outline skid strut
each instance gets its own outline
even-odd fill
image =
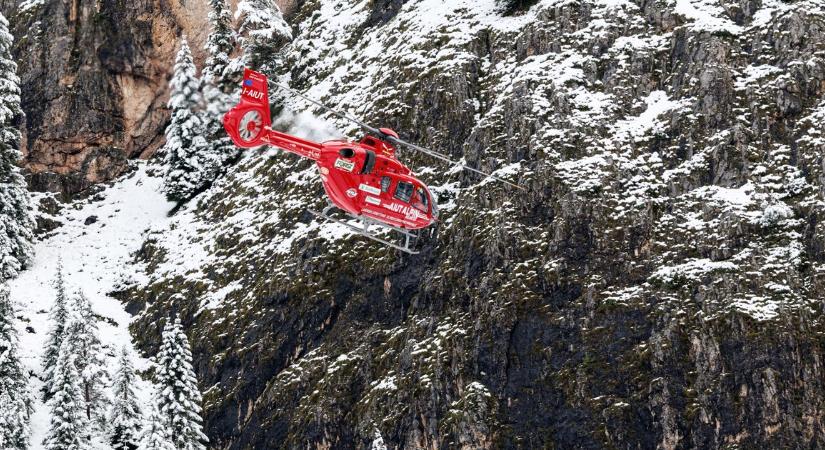
[[[357,233],[374,241],[404,252],[410,254],[418,254],[419,252],[412,250],[410,246],[419,236],[407,230],[389,225],[361,216],[357,216],[344,212],[349,218],[356,221],[361,226],[357,226],[350,222],[333,217],[328,213],[332,210],[337,208],[333,206],[328,206],[321,213],[310,209],[309,212],[315,216],[324,220],[328,220],[345,226]],[[399,233],[404,236],[404,245],[399,245],[377,236],[369,231],[372,225]]]

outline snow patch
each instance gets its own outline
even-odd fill
[[[618,122],[614,128],[614,132],[617,136],[628,135],[637,140],[645,135],[652,130],[660,130],[664,128],[655,121],[659,116],[683,106],[683,101],[674,101],[669,98],[666,92],[662,91],[652,91],[644,100],[647,106],[646,110],[638,116]]]
[[[718,32],[726,32],[735,35],[739,34],[743,31],[742,27],[736,24],[727,17],[727,13],[717,0],[676,0],[674,11],[675,13],[683,16],[691,22],[690,26],[697,31]]]

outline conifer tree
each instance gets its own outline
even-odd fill
[[[168,322],[163,332],[162,343],[156,359],[157,372],[156,379],[159,390],[157,398],[158,408],[176,447],[183,450],[203,450],[208,439],[202,431],[201,403],[202,399],[192,365],[192,355],[188,340],[182,329],[180,321],[176,319]]]
[[[102,430],[105,423],[105,412],[109,403],[106,394],[106,388],[109,378],[95,316],[88,300],[83,293],[78,293],[73,297],[72,310],[66,328],[65,340],[75,357],[75,362],[79,377],[79,381],[86,420],[96,428]]]
[[[205,47],[207,55],[203,72],[201,87],[205,109],[202,113],[204,128],[205,146],[200,180],[203,188],[210,186],[225,170],[228,165],[239,155],[239,151],[225,132],[222,119],[225,114],[235,103],[239,95],[243,64],[236,58],[231,58],[237,43],[237,36],[232,27],[232,18],[227,0],[210,0],[210,9],[209,20],[211,28]]]
[[[207,53],[203,74],[204,82],[218,88],[222,93],[227,95],[235,92],[238,88],[241,67],[236,66],[231,56],[236,46],[237,38],[232,26],[232,18],[227,0],[209,0],[211,10],[209,14],[209,21],[211,28],[205,46]]]
[[[8,288],[4,284],[0,288],[0,448],[7,449],[27,449],[30,432],[29,420],[32,411],[31,398],[28,386],[27,374],[21,362],[18,352],[18,338],[14,323],[14,309],[10,300]]]
[[[136,378],[131,356],[127,348],[123,346],[120,356],[118,369],[114,376],[113,395],[113,403],[109,418],[110,434],[110,442],[113,448],[119,450],[135,450],[138,446],[140,439],[140,432],[142,421],[142,417],[134,387]]]
[[[48,332],[46,346],[42,359],[44,389],[47,399],[50,395],[52,382],[54,371],[65,332],[65,327],[68,315],[68,301],[64,276],[62,261],[59,261],[56,275],[53,283],[55,291],[55,299],[50,314],[50,328]]]
[[[171,92],[168,105],[172,112],[171,122],[166,131],[165,160],[166,172],[164,182],[164,191],[170,200],[179,202],[188,200],[214,180],[214,165],[206,151],[207,144],[204,135],[204,124],[198,112],[200,101],[199,83],[190,48],[184,37],[178,53],[173,77],[170,83]]]
[[[4,280],[16,277],[20,270],[29,264],[33,253],[33,246],[35,222],[30,209],[30,197],[25,180],[21,174],[18,162],[22,155],[19,149],[21,137],[18,127],[21,122],[23,114],[20,104],[20,81],[16,73],[17,67],[11,55],[13,38],[8,29],[9,24],[5,17],[0,13],[0,81],[0,146],[0,225],[0,279]]]
[[[238,4],[236,16],[239,20],[239,40],[243,49],[243,61],[246,66],[265,73],[270,73],[277,68],[278,53],[282,47],[292,39],[292,30],[283,18],[280,8],[271,0],[241,0]]]
[[[138,450],[177,450],[167,430],[165,421],[160,415],[156,405],[151,405],[150,414],[142,432]]]
[[[91,444],[89,440],[90,432],[86,417],[79,376],[72,347],[68,341],[64,341],[61,347],[55,371],[53,396],[49,401],[49,407],[51,412],[49,433],[43,443],[48,450],[91,450]]]

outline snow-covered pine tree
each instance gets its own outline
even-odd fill
[[[88,437],[90,433],[88,422],[86,418],[85,407],[73,349],[67,339],[61,347],[55,371],[53,396],[49,401],[50,413],[50,425],[49,432],[43,443],[48,450],[91,450],[91,445]]]
[[[1,284],[0,289],[0,449],[27,449],[30,432],[29,420],[32,410],[27,374],[21,362],[18,352],[18,338],[14,323],[14,309],[10,299],[8,288]]]
[[[239,39],[243,52],[243,61],[246,66],[265,73],[270,73],[277,69],[278,54],[282,47],[292,39],[292,30],[283,18],[280,8],[271,0],[242,0],[237,4],[236,17],[239,21]]]
[[[68,309],[68,301],[63,270],[62,259],[58,263],[57,273],[53,282],[55,293],[55,299],[50,314],[50,328],[48,332],[46,346],[42,359],[44,389],[44,393],[47,399],[52,391],[52,384],[54,371],[65,332],[65,327],[69,312]]]
[[[79,377],[79,381],[86,418],[97,430],[103,430],[105,426],[106,412],[109,402],[106,391],[106,387],[110,382],[95,316],[86,297],[82,292],[75,295],[72,302],[70,316],[67,322],[64,340],[75,356],[75,362]]]
[[[201,91],[203,95],[205,106],[202,116],[206,141],[206,147],[203,152],[201,180],[204,188],[209,186],[225,171],[225,167],[238,156],[239,152],[225,132],[222,120],[225,113],[233,106],[239,94],[243,65],[241,61],[231,56],[236,47],[237,37],[232,27],[232,18],[227,0],[210,0],[210,9],[209,20],[211,28],[205,47],[207,55],[202,76]]]
[[[17,66],[12,57],[11,52],[13,38],[8,29],[8,20],[0,13],[0,81],[0,146],[0,222],[3,226],[0,232],[0,279],[4,280],[16,277],[20,270],[29,264],[32,256],[35,223],[30,208],[30,197],[25,180],[21,174],[18,162],[22,155],[19,149],[21,137],[18,129],[23,115],[20,105],[20,81],[16,73]]]
[[[110,442],[113,448],[119,450],[135,450],[138,446],[140,439],[140,431],[142,423],[142,417],[134,387],[136,378],[131,355],[127,348],[123,346],[119,359],[119,367],[114,377],[113,392],[113,403],[109,418]]]
[[[174,443],[171,438],[167,429],[165,420],[161,417],[156,405],[152,404],[149,417],[144,425],[139,444],[138,450],[177,450]]]
[[[215,175],[208,173],[213,165],[206,154],[206,141],[203,135],[204,125],[198,112],[201,103],[199,82],[191,52],[185,36],[181,42],[172,79],[170,83],[171,92],[168,105],[172,112],[171,124],[166,128],[165,162],[166,170],[164,182],[164,191],[170,200],[181,202],[188,200],[212,181]]]
[[[203,450],[208,439],[202,431],[201,403],[202,399],[192,365],[192,355],[188,340],[183,330],[179,318],[168,322],[163,331],[161,346],[155,362],[157,367],[156,381],[159,390],[157,398],[158,409],[177,448],[184,450]]]
[[[236,47],[237,37],[232,27],[232,18],[227,0],[209,0],[211,10],[209,14],[209,19],[211,30],[205,45],[207,56],[203,72],[203,78],[205,83],[216,87],[224,94],[228,95],[238,90],[240,79],[240,67],[234,62],[231,56]]]

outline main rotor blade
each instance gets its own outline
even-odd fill
[[[381,136],[385,136],[382,132],[376,128],[370,126],[352,117],[337,111],[315,100],[292,88],[283,84],[270,80],[269,83],[290,92],[340,118],[352,122],[368,132]]]
[[[340,118],[352,122],[368,132],[398,145],[402,145],[412,149],[426,154],[454,165],[458,165],[464,169],[468,170],[519,189],[526,191],[526,188],[490,174],[452,160],[447,156],[438,152],[421,147],[384,133],[378,129],[370,126],[357,119],[335,110],[321,103],[286,85],[270,80],[270,84],[286,90]]]
[[[493,175],[452,160],[447,156],[438,152],[404,141],[393,136],[386,136],[387,139],[394,143],[402,145],[412,149],[426,154],[451,164],[459,166],[466,170],[471,171],[484,176],[522,190],[527,190],[522,186],[518,185]]]

